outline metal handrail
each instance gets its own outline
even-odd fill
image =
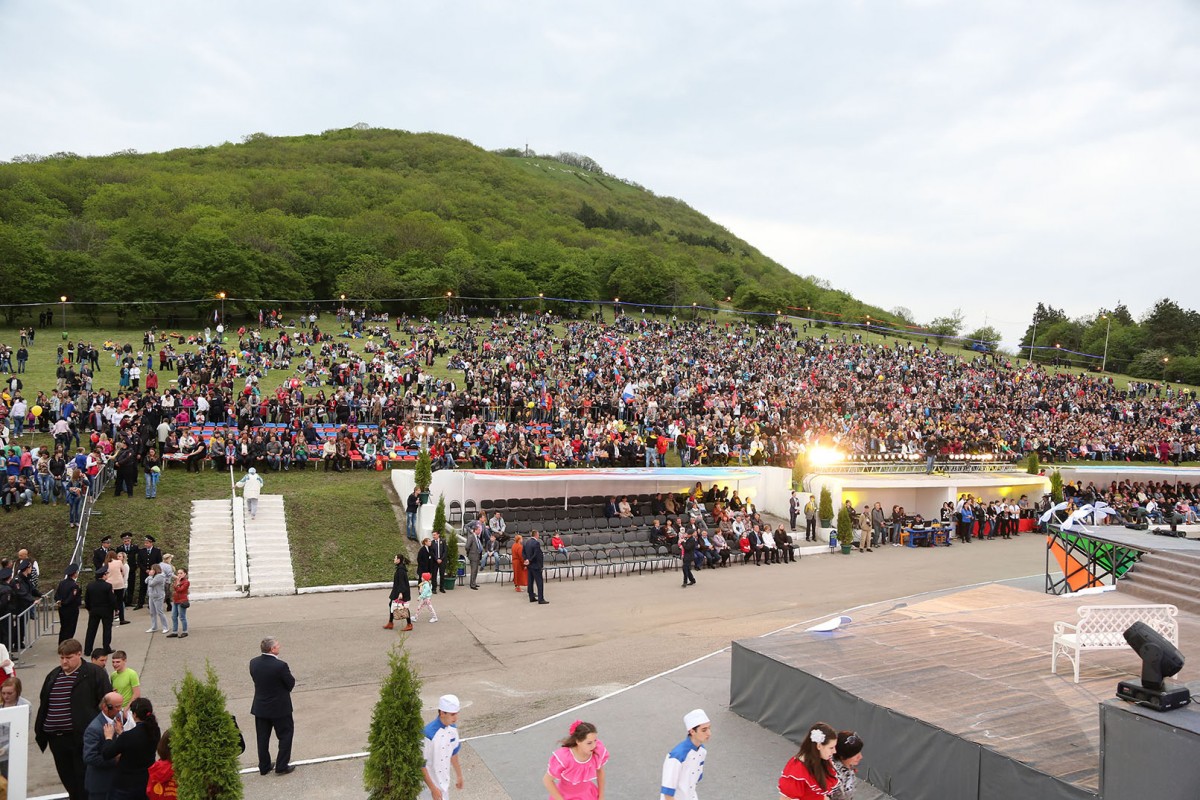
[[[833,474],[869,473],[890,474],[925,474],[927,469],[924,460],[918,462],[886,461],[860,461],[831,464],[812,468],[814,472]],[[949,474],[1013,472],[1020,468],[1013,462],[991,462],[948,461],[935,463],[935,471]]]
[[[229,465],[229,472],[231,487],[231,516],[233,535],[235,578],[235,585],[241,592],[249,589],[247,545],[246,538],[244,508],[237,498],[233,466]]]
[[[115,474],[115,469],[107,463],[97,476],[94,493],[92,489],[92,483],[88,482],[89,490],[85,495],[81,510],[81,516],[77,529],[75,546],[69,563],[82,564],[82,558],[90,516],[97,501]]]

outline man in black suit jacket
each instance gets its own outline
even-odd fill
[[[137,550],[137,568],[138,600],[134,610],[140,610],[145,604],[147,589],[146,581],[151,565],[162,563],[162,551],[155,546],[155,540],[153,536],[147,535],[144,540],[143,546]]]
[[[110,549],[111,540],[111,536],[106,536],[101,539],[100,547],[93,551],[92,557],[94,569],[106,563],[108,554]]]
[[[438,532],[434,531],[430,549],[433,560],[432,568],[430,572],[433,579],[433,592],[445,593],[442,582],[446,568],[447,550],[445,542],[441,538]]]
[[[260,774],[265,775],[274,767],[278,774],[288,774],[296,769],[289,764],[294,731],[293,710],[290,694],[296,683],[287,664],[278,657],[280,646],[276,638],[268,637],[261,641],[261,655],[251,660],[249,670],[255,689],[251,710],[251,714],[255,717]],[[271,761],[269,747],[272,729],[278,740],[278,753],[274,766]]]
[[[111,645],[113,618],[117,608],[113,587],[104,579],[108,568],[103,565],[94,572],[94,578],[84,590],[83,604],[88,613],[88,625],[84,645],[85,652],[92,653],[97,631],[103,625],[102,646],[106,653],[112,653]]]
[[[529,537],[522,542],[522,552],[527,571],[527,584],[529,601],[541,604],[549,604],[544,598],[543,573],[543,551],[538,537],[540,533],[536,530],[532,530]]]

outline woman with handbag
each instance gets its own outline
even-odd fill
[[[182,568],[176,568],[171,586],[172,603],[171,607],[172,627],[171,631],[166,638],[186,638],[188,634],[187,610],[190,606],[189,594],[190,586],[187,571]]]
[[[395,569],[393,583],[389,598],[389,620],[382,628],[387,629],[393,629],[398,606],[405,607],[411,598],[409,579],[407,573],[407,560],[403,554],[398,553],[394,558]],[[406,608],[402,615],[406,624],[401,630],[406,631],[412,631],[413,627],[411,619]]]

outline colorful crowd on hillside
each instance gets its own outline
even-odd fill
[[[0,401],[5,445],[34,427],[52,434],[64,462],[76,447],[99,458],[115,458],[124,443],[134,475],[149,455],[187,462],[278,469],[319,458],[335,468],[390,458],[427,444],[438,467],[661,466],[673,450],[684,465],[742,463],[786,465],[819,444],[855,457],[884,455],[915,460],[973,454],[1013,459],[1035,450],[1046,460],[1194,461],[1200,456],[1195,393],[1143,383],[1119,389],[1110,378],[1059,373],[988,354],[964,357],[917,342],[867,343],[858,334],[803,336],[790,325],[713,320],[690,322],[623,314],[614,321],[568,321],[523,314],[487,319],[397,320],[339,313],[339,336],[322,331],[315,315],[287,323],[274,311],[257,328],[180,335],[146,331],[141,345],[72,343],[42,349],[33,329],[22,331],[16,348],[0,346],[0,369],[9,371]],[[9,452],[9,475],[46,499],[33,453]],[[32,358],[54,358],[58,369],[54,387],[24,387],[19,370]],[[260,387],[270,370],[285,370],[287,378],[272,392]],[[201,424],[229,426],[206,439],[196,434]],[[320,425],[341,426],[338,436],[318,435]],[[111,359],[116,380],[101,384]]]

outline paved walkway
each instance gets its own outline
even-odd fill
[[[361,760],[304,766],[302,761],[363,751],[389,647],[403,639],[424,675],[423,700],[430,709],[440,694],[453,691],[465,702],[459,728],[469,740],[463,752],[468,784],[457,800],[527,798],[515,776],[540,776],[562,723],[548,724],[529,744],[495,751],[491,742],[474,745],[474,737],[511,732],[725,648],[733,641],[867,604],[942,588],[1041,574],[1045,564],[1044,538],[1026,535],[1017,539],[935,549],[883,548],[867,554],[809,556],[791,565],[745,566],[696,573],[698,585],[682,590],[677,572],[550,583],[545,590],[551,605],[530,604],[509,585],[486,585],[479,591],[457,590],[435,597],[440,621],[435,626],[423,621],[411,635],[384,630],[387,590],[194,603],[190,613],[192,635],[183,641],[142,635],[137,623],[117,629],[114,646],[130,650],[130,664],[141,673],[144,692],[166,717],[185,667],[202,672],[206,659],[218,670],[229,704],[252,743],[242,765],[254,765],[248,662],[263,636],[276,635],[297,679],[295,759],[303,765],[290,777],[246,775],[246,798],[276,798],[285,790],[294,797],[361,797]],[[610,793],[611,798],[652,796],[656,779],[636,759],[657,761],[671,743],[670,722],[689,710],[682,699],[654,693],[638,702],[634,719],[599,706],[594,709],[615,745],[613,770],[631,793]],[[722,771],[736,765],[740,774],[776,776],[791,745],[763,732],[762,749],[720,751],[733,731],[714,735],[712,763],[706,786],[723,785]],[[34,701],[43,676],[56,662],[49,638],[34,647],[22,672]],[[60,791],[50,757],[32,752],[30,796]],[[704,679],[714,709],[728,703],[728,680]],[[644,720],[654,721],[644,734],[620,729]],[[737,737],[759,735],[757,725],[737,728]]]

